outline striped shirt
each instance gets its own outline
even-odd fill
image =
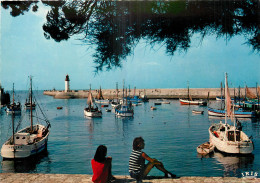
[[[144,153],[140,150],[132,150],[129,160],[129,172],[133,171],[138,172],[142,170],[144,168],[145,160],[142,156],[142,153]]]

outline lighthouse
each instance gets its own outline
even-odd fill
[[[69,80],[70,82],[69,76],[67,73],[65,80],[65,92],[68,92],[70,89]]]

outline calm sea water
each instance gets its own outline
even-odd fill
[[[197,154],[196,147],[209,139],[208,129],[211,123],[216,122],[220,122],[218,118],[213,119],[208,117],[206,107],[192,106],[181,106],[178,100],[169,100],[171,104],[164,104],[157,106],[157,110],[151,111],[150,106],[154,105],[155,99],[134,108],[135,113],[133,118],[117,118],[113,112],[107,112],[102,108],[103,118],[89,119],[84,117],[83,110],[86,105],[86,99],[78,99],[62,100],[43,95],[41,91],[36,94],[39,103],[41,103],[51,123],[51,133],[49,137],[48,148],[48,152],[36,158],[17,162],[1,160],[0,172],[52,173],[71,174],[92,174],[91,166],[90,162],[98,145],[103,144],[108,147],[108,155],[113,157],[112,170],[113,174],[118,175],[128,175],[128,161],[132,146],[132,142],[135,137],[142,136],[145,140],[146,145],[144,150],[150,157],[155,158],[163,162],[166,168],[179,176],[236,176],[240,177],[242,172],[251,171],[260,173],[260,143],[259,120],[246,119],[241,121],[246,134],[253,137],[255,148],[251,156],[229,156],[216,152],[210,156],[202,157]],[[11,116],[2,111],[0,117],[0,141],[2,145],[11,134]],[[26,97],[26,92],[17,92],[18,99],[23,103]],[[15,116],[15,124],[22,118],[27,118],[29,113],[23,112],[21,116]],[[192,114],[192,109],[204,110],[204,115]],[[159,170],[153,170],[149,175],[163,175]],[[63,106],[63,110],[57,110],[56,106]],[[28,126],[28,124],[22,124],[21,127]]]

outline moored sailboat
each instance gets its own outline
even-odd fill
[[[102,113],[95,104],[94,99],[91,92],[91,86],[90,88],[87,101],[88,106],[84,109],[84,115],[88,117],[102,117]]]
[[[33,116],[32,109],[30,115],[31,125],[15,133],[13,120],[12,119],[12,124],[13,132],[11,137],[2,145],[1,152],[1,156],[6,159],[25,158],[27,158],[33,155],[35,155],[47,149],[47,144],[49,133],[50,124],[46,117],[41,110],[43,117],[39,118],[38,116]],[[46,126],[41,124],[33,124],[33,118],[37,118],[39,120],[45,118],[44,120],[46,124]],[[32,88],[31,90],[31,96],[32,94]],[[31,78],[30,76],[30,80],[31,82]]]
[[[13,97],[12,104],[8,105],[7,104],[6,111],[8,115],[10,113],[16,115],[14,114],[19,114],[17,115],[21,114],[21,106],[20,102],[17,102],[16,104],[14,97],[14,83],[13,86]]]
[[[115,114],[120,117],[132,117],[134,115],[134,111],[132,105],[132,103],[127,100],[127,98],[124,99],[124,85],[123,87],[123,96],[122,103],[118,106],[115,108]],[[127,89],[126,92],[127,93]],[[127,96],[127,94],[125,95]]]
[[[31,96],[30,91],[31,93],[31,89],[29,89],[28,101],[26,97],[26,100],[24,106],[25,110],[32,110],[30,109],[35,110],[36,105],[35,102],[34,102],[32,97],[29,96]]]
[[[249,154],[253,152],[254,146],[252,140],[240,129],[236,128],[235,121],[235,117],[234,112],[232,115],[231,99],[229,93],[227,81],[227,73],[225,76],[225,112],[225,123],[219,122],[221,123],[213,124],[209,127],[209,135],[210,143],[214,145],[218,150],[226,153],[235,154]],[[234,120],[234,126],[227,124],[227,118],[229,117]]]
[[[233,111],[236,117],[239,118],[254,118],[256,115],[257,114],[253,111],[246,111],[241,108],[237,109],[239,110],[235,110]],[[226,112],[225,110],[217,109],[212,108],[208,107],[208,115],[210,116],[225,117]]]
[[[198,100],[193,100],[191,96],[190,97],[189,88],[189,84],[188,87],[188,92],[187,99],[182,99],[180,98],[179,100],[181,105],[197,105],[206,106],[207,104],[207,102],[206,101],[202,99]]]
[[[120,105],[118,94],[118,83],[116,83],[116,101],[114,98],[113,101],[111,103],[111,107],[115,109],[116,108]]]
[[[104,96],[103,98],[101,87],[100,88],[98,92],[98,94],[95,100],[95,103],[105,104],[109,104],[110,101],[108,99],[104,99]]]

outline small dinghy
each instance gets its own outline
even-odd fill
[[[106,109],[106,112],[111,112],[111,109]]]
[[[197,114],[204,114],[204,111],[194,110],[192,110],[192,113]]]
[[[202,144],[197,147],[197,151],[200,155],[201,154],[205,155],[210,153],[214,150],[215,146],[212,144],[208,142],[206,142]]]
[[[58,109],[56,110],[59,110],[64,109],[62,108],[64,107],[60,106],[56,108]]]
[[[152,110],[156,110],[158,108],[151,106],[150,109]]]
[[[162,102],[162,104],[169,104],[171,103],[167,101],[163,101],[165,102]]]

